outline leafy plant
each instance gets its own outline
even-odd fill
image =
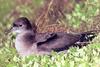
[[[94,16],[98,15],[100,11],[100,9],[99,0],[86,0],[86,1],[75,5],[75,8],[73,12],[71,13],[73,14],[68,14],[66,15],[68,19],[70,24],[74,27],[79,27],[80,23],[83,21],[87,22],[88,21]]]

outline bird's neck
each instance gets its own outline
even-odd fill
[[[21,50],[23,52],[24,50],[24,52],[31,48],[33,44],[34,42],[35,44],[35,36],[34,32],[30,31],[26,31],[22,33],[21,33],[16,36],[15,45],[15,47],[19,53]]]

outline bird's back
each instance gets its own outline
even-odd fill
[[[67,49],[71,46],[72,46],[80,39],[80,35],[78,35],[74,34],[76,35],[62,32],[58,32],[58,34],[57,32],[55,37],[50,39],[45,42],[39,44],[38,48],[41,49],[47,49],[49,51],[53,50],[57,51],[61,51]]]

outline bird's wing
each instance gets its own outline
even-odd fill
[[[45,43],[41,43],[38,47],[38,48],[43,49],[50,50],[48,51],[53,50],[58,52],[64,50],[65,50],[72,46],[74,46],[75,43],[80,39],[80,35],[77,35],[65,33],[56,33],[57,36],[56,37],[46,41]]]
[[[38,45],[39,44],[44,43],[55,38],[57,35],[56,33],[43,33],[45,34],[41,34],[37,35],[36,41]]]

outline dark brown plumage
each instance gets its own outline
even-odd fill
[[[33,54],[42,55],[46,54],[50,54],[52,50],[53,51],[59,52],[60,51],[66,50],[72,46],[76,46],[78,45],[74,45],[78,42],[86,42],[90,40],[95,37],[95,34],[91,32],[87,32],[79,34],[71,34],[62,32],[52,33],[37,33],[36,30],[35,23],[33,27],[32,25],[28,19],[24,17],[20,17],[22,18],[17,18],[19,19],[15,20],[12,26],[12,31],[17,33],[15,44],[15,47],[18,53],[22,56],[27,56]],[[88,37],[90,34],[94,36]]]

